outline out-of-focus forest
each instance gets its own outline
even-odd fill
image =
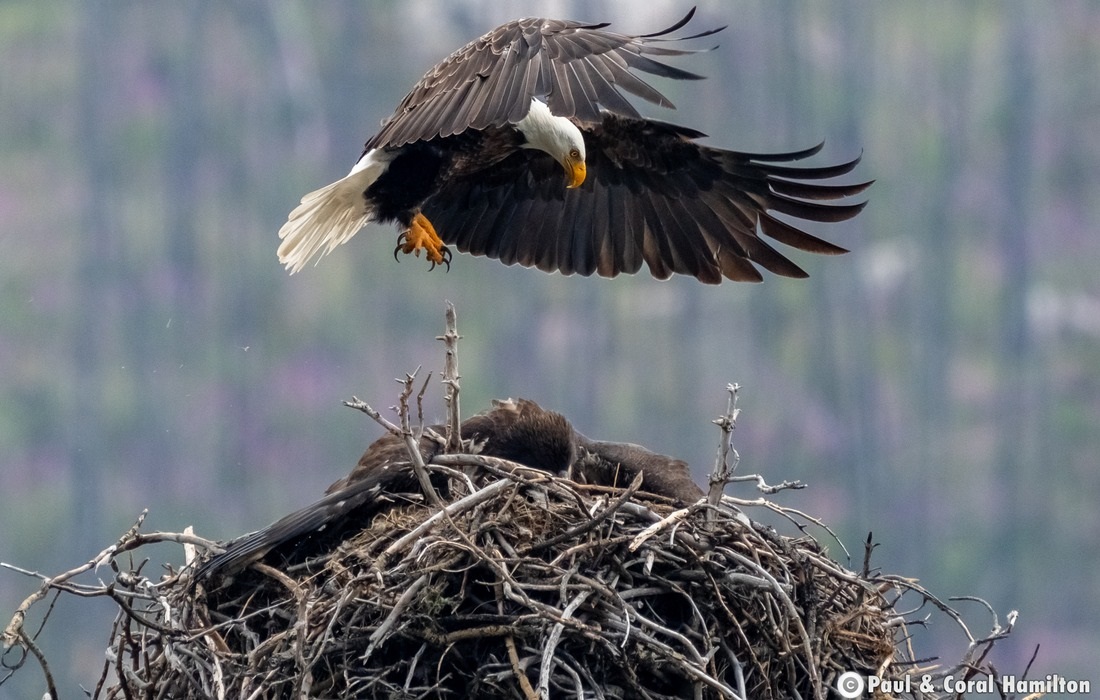
[[[710,287],[684,280],[566,278],[458,254],[448,274],[414,258],[392,259],[396,228],[371,227],[316,266],[290,278],[275,260],[276,232],[301,195],[347,173],[366,139],[426,69],[466,41],[515,16],[542,15],[606,21],[631,34],[660,30],[687,12],[688,3],[592,1],[240,2],[4,2],[0,10],[0,560],[49,574],[86,562],[150,508],[148,527],[228,539],[307,503],[348,470],[380,429],[339,402],[356,395],[379,407],[393,404],[404,371],[441,369],[444,299],[458,305],[464,412],[480,411],[495,396],[525,396],[565,413],[589,437],[635,442],[689,460],[701,480],[713,463],[728,381],[742,385],[736,442],[743,471],[808,482],[810,489],[776,497],[833,525],[860,564],[863,538],[873,530],[878,567],[920,578],[938,596],[981,595],[1000,612],[1021,611],[1018,628],[994,653],[999,670],[1018,674],[1040,644],[1033,674],[1095,679],[1100,645],[1100,187],[1100,5],[1092,1],[705,0],[692,27],[731,26],[675,65],[708,75],[706,82],[657,83],[679,110],[645,107],[646,114],[702,129],[714,145],[747,151],[792,150],[827,140],[817,165],[864,155],[855,177],[875,178],[868,207],[854,222],[812,229],[853,251],[837,259],[791,253],[812,278]],[[98,678],[111,615],[106,603],[64,599],[40,640],[73,696]],[[957,659],[966,644],[943,619],[917,634],[918,652]],[[0,624],[38,582],[0,569]],[[41,695],[40,674],[28,668],[0,690],[1,698]],[[958,604],[977,635],[991,623],[975,604]],[[431,388],[428,411],[441,418],[440,390]]]

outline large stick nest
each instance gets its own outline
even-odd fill
[[[400,495],[358,533],[297,564],[253,566],[209,593],[192,586],[189,576],[171,577],[155,588],[135,577],[133,593],[146,600],[142,610],[119,614],[112,643],[116,682],[104,697],[247,698],[362,697],[821,698],[844,670],[894,679],[916,671],[899,645],[906,628],[895,609],[905,580],[854,573],[833,562],[813,536],[786,537],[748,517],[755,510],[791,514],[764,500],[750,502],[727,498],[719,508],[701,503],[682,510],[635,490],[585,486],[482,456],[452,455],[440,460],[478,472],[477,483],[452,469],[452,493],[442,511]]]
[[[956,612],[904,577],[852,570],[833,561],[810,531],[811,519],[762,498],[749,501],[726,497],[715,507],[703,501],[683,509],[638,490],[639,479],[625,489],[587,486],[482,455],[439,455],[427,469],[448,474],[451,486],[441,508],[425,504],[421,494],[390,494],[392,505],[335,542],[319,539],[278,562],[256,563],[219,584],[195,585],[190,567],[152,581],[133,560],[133,552],[155,542],[174,541],[215,550],[214,544],[186,533],[139,533],[140,523],[88,564],[50,579],[20,609],[4,633],[5,647],[20,646],[36,656],[56,697],[47,662],[23,624],[27,609],[51,590],[112,597],[119,609],[101,679],[92,696],[110,698],[449,698],[824,698],[847,671],[886,680],[995,673],[985,660],[994,642],[1011,631],[997,624],[986,638],[974,639]],[[947,668],[914,662],[906,624],[927,602],[955,620],[970,640],[963,660]],[[114,581],[96,586],[77,585],[69,579],[97,565],[114,569]],[[790,537],[754,520],[764,515],[785,517],[799,534]],[[898,610],[915,594],[918,603],[905,613]],[[919,698],[958,697],[954,694],[920,693]]]
[[[680,510],[632,491],[587,487],[526,469],[494,470],[480,489],[459,478],[443,513],[418,503],[397,503],[352,537],[299,565],[253,567],[219,590],[194,593],[185,577],[162,589],[145,618],[171,618],[172,634],[121,617],[114,644],[121,668],[129,667],[112,697],[152,684],[169,697],[534,697],[539,695],[582,697],[817,697],[841,670],[876,673],[893,658],[898,627],[890,602],[876,586],[832,562],[813,537],[782,537],[768,527],[751,522],[740,509],[700,505]]]

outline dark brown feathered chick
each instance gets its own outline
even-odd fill
[[[690,504],[704,497],[704,493],[692,478],[689,465],[685,461],[653,452],[636,444],[594,441],[576,432],[577,458],[573,467],[574,480],[595,484],[625,488],[639,472],[644,474],[642,489],[647,492],[668,497],[681,504]]]
[[[322,499],[283,518],[262,530],[248,534],[230,543],[224,553],[217,555],[199,568],[195,579],[204,580],[217,573],[228,574],[264,557],[275,548],[312,538],[334,536],[351,528],[364,526],[369,518],[390,502],[379,496],[418,491],[417,481],[411,467],[404,439],[388,433],[370,445],[349,475],[332,484]],[[576,448],[572,426],[562,415],[543,409],[531,400],[495,401],[493,409],[462,422],[461,432],[471,452],[505,459],[556,474],[564,474],[573,462]],[[428,462],[441,451],[444,426],[432,426],[419,441],[422,458]]]
[[[695,502],[704,494],[692,481],[687,463],[631,444],[594,441],[576,432],[565,417],[526,399],[495,401],[492,409],[461,423],[462,437],[470,452],[500,458],[561,476],[570,471],[578,481],[608,486],[626,486],[639,471],[644,474],[643,489],[685,503]],[[371,517],[398,498],[398,494],[419,492],[403,438],[388,434],[371,444],[349,475],[333,483],[320,500],[285,517],[262,530],[250,533],[228,544],[225,552],[214,557],[197,569],[196,580],[205,580],[216,574],[231,574],[277,549],[288,558],[295,550],[323,537],[326,541],[366,525]],[[421,437],[419,447],[425,463],[441,452],[444,426],[433,426]],[[317,542],[309,550],[317,550]]]

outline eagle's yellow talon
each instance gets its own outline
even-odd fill
[[[425,251],[426,258],[431,263],[430,270],[439,265],[445,265],[449,271],[451,252],[439,237],[429,220],[418,212],[413,218],[408,229],[400,234],[393,254],[396,260],[398,251],[407,254],[411,253],[418,257],[421,250]]]

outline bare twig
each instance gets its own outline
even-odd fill
[[[137,531],[148,514],[148,510],[143,510],[132,527],[112,545],[102,551],[91,560],[84,564],[52,577],[44,578],[42,586],[21,603],[0,637],[5,652],[16,644],[29,638],[22,631],[26,614],[30,607],[47,595],[51,589],[58,588],[67,581],[108,561],[137,535]]]
[[[554,624],[544,646],[539,676],[538,697],[542,700],[548,700],[550,696],[550,681],[551,671],[555,658],[554,652],[558,644],[565,625],[564,621],[571,618],[592,592],[590,588],[578,592],[562,612],[561,621]]]
[[[403,436],[401,428],[384,417],[375,409],[355,396],[350,399],[343,402],[345,406],[362,412],[366,414],[380,425],[391,434],[399,437]]]
[[[520,663],[514,637],[509,634],[504,638],[509,660],[512,666],[513,673],[517,679],[526,700],[539,700],[540,696],[531,685],[529,680],[523,670]]]
[[[424,461],[420,446],[420,441],[423,431],[423,424],[419,425],[415,431],[411,426],[409,399],[413,392],[415,377],[419,367],[410,374],[406,374],[404,380],[397,380],[404,386],[400,395],[398,409],[400,420],[401,435],[404,440],[412,468],[425,497],[434,508],[443,508],[443,502],[430,480]]]
[[[419,526],[393,542],[383,553],[387,556],[391,556],[407,547],[437,523],[446,517],[452,517],[481,503],[494,497],[510,485],[508,481],[497,481],[448,505],[444,508],[423,521]]]
[[[726,412],[713,422],[721,428],[721,438],[714,468],[710,475],[707,499],[711,505],[717,505],[721,499],[722,494],[726,485],[730,480],[740,460],[740,456],[733,445],[732,436],[740,410],[736,405],[739,388],[738,384],[727,384],[728,399]]]
[[[461,337],[457,331],[456,311],[453,303],[447,301],[446,306],[446,329],[443,336],[438,336],[436,340],[443,340],[445,348],[444,369],[442,382],[445,386],[444,399],[447,409],[447,422],[446,451],[452,453],[461,451],[461,415],[459,397],[460,390],[457,354],[458,348],[458,341]]]
[[[5,651],[16,643],[20,644],[30,652],[38,662],[44,676],[47,688],[47,697],[52,698],[57,698],[59,697],[54,679],[48,663],[44,654],[32,638],[28,635],[23,627],[19,626],[14,632],[15,638],[11,646],[5,641]]]
[[[369,637],[369,642],[361,657],[362,662],[366,662],[373,651],[386,639],[397,622],[402,616],[411,602],[428,581],[428,575],[424,574],[413,581],[405,590],[394,604],[390,612],[385,619]]]
[[[775,485],[768,484],[764,479],[762,475],[756,474],[746,474],[748,475],[731,476],[727,479],[727,483],[747,482],[750,481],[756,482],[756,486],[757,490],[764,494],[771,495],[784,490],[797,490],[806,488],[805,484],[798,480],[792,481],[785,480]]]
[[[689,508],[685,508],[674,511],[660,520],[648,526],[632,539],[628,547],[629,551],[634,552],[645,542],[663,529],[681,522],[690,512]]]

